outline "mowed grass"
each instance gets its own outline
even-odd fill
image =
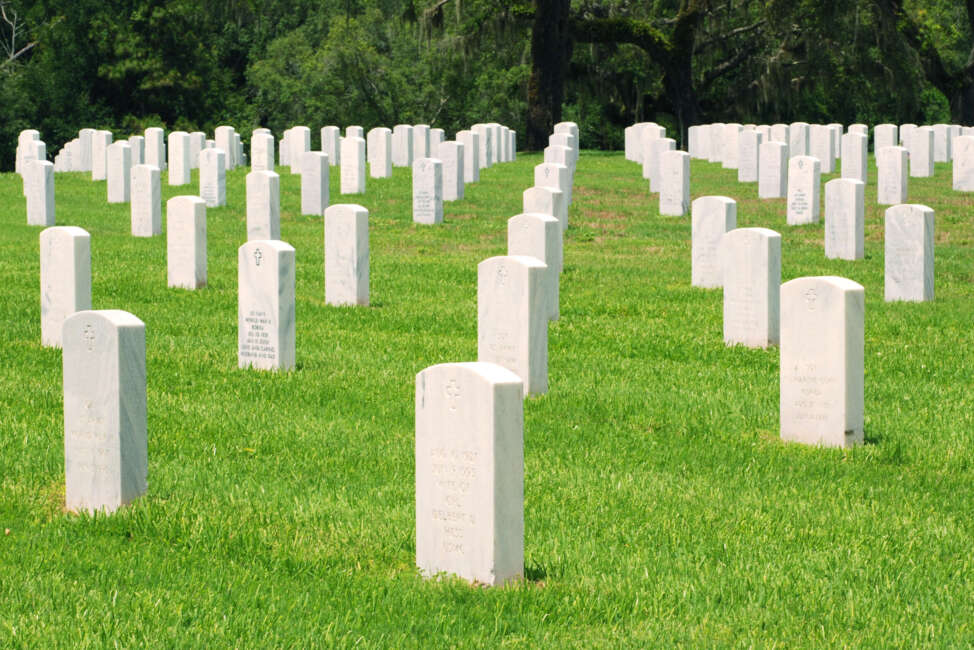
[[[825,260],[822,225],[787,227],[783,200],[758,200],[756,186],[736,183],[736,172],[694,160],[691,196],[722,194],[738,199],[738,226],[769,226],[783,236],[783,279],[832,273],[861,282],[866,290],[865,445],[847,452],[784,444],[778,438],[778,351],[723,346],[721,291],[690,288],[690,218],[661,217],[637,166],[618,154],[584,153],[579,161],[561,281],[561,319],[549,326],[550,392],[525,402],[525,581],[490,590],[456,580],[426,581],[414,570],[414,376],[429,364],[476,359],[476,267],[480,260],[506,252],[506,220],[519,212],[538,154],[484,170],[463,201],[445,204],[446,223],[433,227],[412,224],[410,171],[396,168],[392,180],[369,179],[367,195],[339,196],[337,170],[331,176],[331,202],[359,202],[370,210],[371,298],[370,308],[335,308],[323,304],[323,219],[300,215],[299,178],[281,167],[282,238],[297,249],[297,370],[285,374],[237,370],[237,248],[246,240],[244,168],[228,174],[228,206],[207,212],[209,286],[196,292],[166,288],[165,237],[131,238],[128,205],[107,205],[105,184],[73,173],[56,175],[57,224],[82,226],[92,234],[93,307],[130,310],[147,324],[149,488],[143,499],[107,518],[64,513],[61,352],[40,347],[38,234],[26,221],[19,176],[0,174],[0,307],[5,336],[0,337],[0,533],[0,628],[0,645],[12,647],[215,647],[752,646],[962,646],[974,643],[974,199],[951,190],[950,165],[938,165],[935,179],[910,179],[910,200],[936,209],[936,300],[925,305],[883,302],[883,209],[876,205],[874,165],[866,192],[866,258],[856,262]],[[197,192],[198,186],[168,187],[163,173],[163,198]]]

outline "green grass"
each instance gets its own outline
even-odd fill
[[[149,491],[140,501],[110,517],[64,514],[61,353],[40,347],[38,228],[27,227],[19,176],[0,174],[0,316],[0,530],[0,623],[0,647],[495,646],[962,646],[974,643],[974,199],[950,190],[950,166],[938,165],[935,179],[910,179],[910,200],[936,209],[936,301],[925,304],[883,303],[883,220],[873,184],[866,188],[866,259],[856,262],[825,260],[822,225],[787,227],[783,200],[758,201],[756,188],[715,164],[693,161],[691,195],[725,194],[738,200],[738,225],[771,227],[783,235],[783,279],[835,273],[866,286],[866,445],[846,452],[783,444],[778,439],[778,351],[724,347],[720,291],[690,288],[690,218],[661,218],[637,166],[616,155],[585,152],[579,161],[561,285],[561,318],[549,328],[549,393],[525,404],[525,582],[501,589],[476,588],[457,580],[424,581],[414,569],[414,374],[430,364],[476,359],[476,264],[506,250],[506,219],[518,213],[538,155],[484,170],[463,201],[447,205],[441,227],[412,225],[409,170],[396,169],[392,179],[368,179],[368,194],[341,198],[333,169],[332,201],[360,202],[370,210],[371,308],[336,308],[323,305],[323,220],[299,215],[299,180],[282,169],[282,238],[297,249],[297,370],[286,375],[236,369],[236,250],[246,237],[243,168],[228,174],[228,207],[208,210],[209,287],[198,292],[166,289],[165,238],[132,238],[127,205],[107,206],[105,184],[73,174],[57,174],[57,224],[82,226],[92,234],[93,307],[130,310],[147,324]],[[163,199],[197,189],[166,186]]]

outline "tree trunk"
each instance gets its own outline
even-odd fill
[[[571,0],[536,0],[531,46],[532,70],[528,85],[527,148],[531,150],[540,150],[547,146],[548,138],[553,129],[554,124],[560,121],[567,67],[571,57],[571,44],[568,31],[568,17]]]

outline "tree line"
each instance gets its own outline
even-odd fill
[[[520,147],[543,148],[554,122],[577,121],[585,148],[621,149],[623,128],[636,121],[654,120],[680,139],[691,124],[716,121],[757,122],[974,123],[974,0],[512,0],[18,0],[0,0],[0,168],[10,170],[19,130],[38,128],[51,156],[82,127],[108,128],[125,136],[151,126],[212,132],[218,124],[231,124],[244,134],[261,125],[279,133],[294,124],[384,126],[424,122],[453,132],[477,122],[498,121],[518,130]]]

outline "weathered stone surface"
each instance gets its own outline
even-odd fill
[[[478,133],[468,130],[457,132],[456,138],[464,147],[464,183],[479,182],[479,152],[480,142]]]
[[[787,197],[788,175],[788,150],[786,142],[776,141],[761,143],[760,150],[758,192],[759,198],[783,198]]]
[[[24,184],[26,199],[26,208],[27,224],[38,226],[55,226],[54,164],[48,161],[33,160],[26,163],[25,168]]]
[[[787,220],[788,225],[799,225],[819,222],[820,214],[820,169],[818,159],[810,156],[795,156],[790,159],[788,173]]]
[[[361,138],[351,138],[347,137],[342,140],[341,147],[340,194],[361,194],[366,192],[366,163],[365,140]]]
[[[454,201],[464,199],[464,147],[462,143],[454,141],[445,141],[438,144],[438,156],[443,165],[443,201]]]
[[[275,171],[275,143],[274,136],[268,133],[254,133],[251,138],[251,171]]]
[[[934,131],[928,127],[918,127],[912,131],[911,139],[909,147],[910,177],[916,177],[920,178],[934,176],[934,158],[933,154],[934,140]]]
[[[909,157],[908,150],[903,147],[884,147],[876,153],[877,177],[877,200],[880,205],[893,205],[906,202],[908,191],[908,161]]]
[[[131,163],[131,147],[126,139],[112,144],[108,147],[107,157],[107,203],[126,203],[130,201]]]
[[[509,219],[507,232],[508,256],[524,256],[533,257],[545,263],[547,284],[546,292],[549,306],[548,313],[549,320],[557,320],[559,316],[559,277],[563,267],[562,236],[561,225],[557,218],[546,214],[536,213],[523,213]]]
[[[276,240],[252,240],[238,248],[238,366],[269,370],[292,370],[295,366],[295,249],[286,243]]]
[[[439,159],[429,158],[419,158],[413,163],[412,176],[413,202],[413,222],[428,225],[443,223],[443,163]]]
[[[401,124],[394,127],[392,133],[392,163],[394,167],[411,167],[414,159],[413,126]]]
[[[388,178],[392,176],[392,131],[385,127],[378,127],[369,131],[371,143],[367,140],[367,153],[369,165],[369,173],[371,178]]]
[[[327,154],[315,151],[309,151],[304,153],[301,170],[301,214],[306,215],[323,215],[329,204],[330,196],[329,189],[329,164]]]
[[[725,345],[741,344],[750,347],[767,347],[779,342],[779,292],[781,273],[781,236],[777,232],[763,228],[738,228],[725,233],[721,243],[721,254],[724,271],[723,276],[724,301],[723,306],[723,333]]]
[[[259,240],[280,240],[280,180],[277,173],[269,171],[252,171],[246,175],[246,200],[248,241]]]
[[[369,305],[369,239],[368,210],[360,205],[350,204],[336,204],[327,208],[324,212],[325,224],[325,302],[331,305]]]
[[[974,136],[962,136],[954,138],[952,152],[953,150],[952,186],[955,191],[969,192],[974,191]]]
[[[214,148],[201,151],[199,158],[200,162],[199,173],[200,197],[204,200],[207,207],[215,208],[226,205],[226,155],[224,151]]]
[[[134,166],[131,171],[131,232],[134,237],[150,237],[161,234],[161,174],[159,169],[151,165],[146,164]]]
[[[887,209],[885,215],[885,301],[929,301],[934,299],[934,211],[929,207],[917,204],[900,204]]]
[[[832,179],[825,184],[825,257],[832,259],[858,260],[864,258],[864,194],[865,184],[858,180],[846,178]],[[858,138],[866,137],[859,134],[851,133],[842,137],[852,136]]]
[[[755,129],[745,129],[740,133],[738,159],[738,182],[759,182],[760,148],[763,141],[763,135]]]
[[[666,151],[661,155],[660,166],[660,192],[659,211],[662,216],[684,216],[690,208],[690,156],[686,151]]]
[[[691,285],[704,288],[717,288],[722,286],[723,274],[720,251],[720,247],[724,234],[736,228],[737,203],[733,199],[723,196],[704,196],[693,201],[692,208],[691,281]]]
[[[526,213],[537,213],[550,215],[558,219],[563,232],[567,229],[568,215],[563,193],[559,190],[551,187],[542,187],[534,186],[524,191],[522,197],[522,210]]]
[[[842,138],[841,178],[858,180],[864,183],[868,183],[868,137],[859,133],[846,133]]]
[[[320,132],[321,142],[321,151],[328,155],[330,166],[340,166],[341,162],[341,130],[336,126],[327,126],[322,128]]]
[[[65,320],[76,312],[91,309],[91,250],[89,233],[81,228],[73,226],[48,227],[40,233],[40,300],[41,342],[43,346],[60,348],[62,344],[62,330]]]
[[[178,196],[167,200],[167,278],[169,287],[194,290],[206,286],[207,280],[206,219],[206,203],[202,198],[194,196]]]

